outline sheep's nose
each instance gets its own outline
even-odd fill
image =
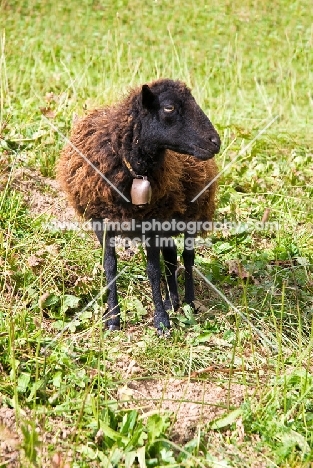
[[[217,135],[215,135],[211,137],[210,138],[211,143],[214,145],[214,152],[217,153],[220,151],[221,141],[219,136]]]

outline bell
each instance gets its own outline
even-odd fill
[[[147,177],[143,177],[142,179],[133,179],[131,190],[131,198],[132,204],[136,205],[140,205],[149,204],[151,200],[152,192],[150,183],[147,179]]]

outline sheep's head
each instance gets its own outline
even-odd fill
[[[140,97],[141,103],[144,113],[141,124],[141,145],[148,152],[152,152],[155,154],[163,150],[168,149],[181,153],[192,155],[197,158],[204,160],[210,159],[219,152],[221,143],[219,135],[208,118],[197,104],[190,91],[183,83],[177,81],[167,80],[160,80],[148,85],[143,85]]]

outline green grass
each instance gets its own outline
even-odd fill
[[[107,467],[183,467],[256,466],[309,467],[313,459],[313,429],[312,312],[313,308],[312,171],[313,35],[311,6],[304,0],[194,2],[180,1],[52,2],[0,0],[0,269],[0,407],[14,408],[20,439],[20,462],[16,466],[51,466],[52,457],[62,457],[54,466],[63,468],[67,459],[72,467],[102,466]],[[209,246],[198,247],[196,266],[234,305],[233,309],[198,276],[196,280],[197,298],[204,304],[199,315],[192,315],[187,307],[172,315],[173,329],[170,339],[158,339],[152,327],[152,300],[141,251],[119,261],[119,289],[125,331],[109,334],[98,319],[105,309],[105,296],[91,302],[104,285],[100,253],[90,232],[47,230],[48,215],[34,215],[29,209],[29,196],[40,191],[60,202],[56,194],[38,180],[38,174],[54,178],[55,162],[64,142],[41,115],[43,111],[64,134],[68,134],[74,114],[118,100],[130,87],[161,77],[185,80],[221,134],[224,147],[216,159],[222,169],[275,117],[279,116],[267,131],[221,175],[216,220],[243,223],[240,232],[232,227],[214,232]],[[199,418],[199,427],[188,437],[177,439],[174,412],[164,412],[146,393],[138,401],[131,392],[134,381],[142,390],[149,381],[183,383],[223,387],[225,399],[216,403],[221,409],[209,424]],[[277,223],[277,229],[257,230],[255,223],[261,220],[266,208],[271,208],[270,221]],[[36,176],[31,185],[26,175],[16,176],[29,169]],[[0,412],[0,445],[6,438]],[[236,385],[243,389],[239,403],[234,397]],[[202,400],[203,414],[215,407]],[[273,345],[268,348],[256,329]],[[0,453],[0,465],[10,458]]]

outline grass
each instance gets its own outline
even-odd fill
[[[210,2],[114,1],[51,2],[2,0],[0,4],[0,267],[0,409],[11,416],[11,426],[0,411],[0,462],[1,466],[108,467],[186,467],[255,466],[310,467],[313,459],[312,308],[313,304],[312,181],[312,62],[312,12],[306,0]],[[49,184],[63,141],[42,116],[43,112],[63,133],[68,134],[74,114],[117,100],[131,87],[159,77],[179,78],[190,85],[197,100],[213,121],[222,137],[223,149],[217,160],[222,169],[275,117],[279,116],[269,129],[221,175],[216,221],[236,223],[214,232],[209,245],[198,246],[196,266],[235,306],[231,307],[200,278],[196,279],[197,296],[203,305],[200,313],[194,316],[186,306],[172,317],[173,331],[169,340],[158,339],[151,325],[152,300],[141,251],[119,260],[119,289],[125,330],[110,335],[98,320],[105,307],[105,297],[92,301],[104,285],[100,253],[90,232],[48,230],[49,215],[35,213],[30,208],[30,197],[48,197],[57,208],[61,199]],[[275,228],[259,230],[255,227],[268,207]],[[178,411],[200,407],[197,429],[189,416]],[[187,396],[178,392],[177,385],[186,385],[195,393]],[[222,388],[223,398],[205,398]],[[18,445],[9,442],[17,432]],[[267,342],[261,339],[255,330],[259,330]],[[191,403],[184,408],[184,397]]]

